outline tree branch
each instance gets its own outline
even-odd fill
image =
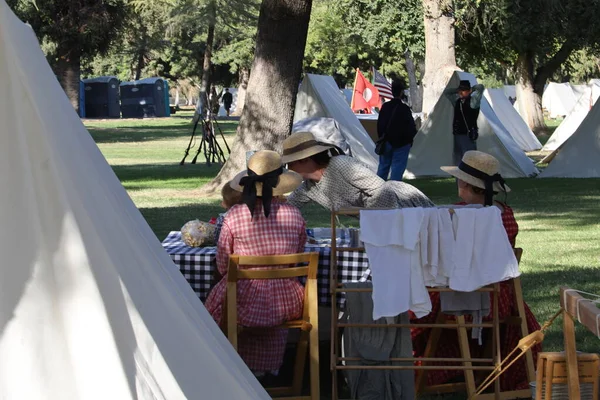
[[[549,60],[543,65],[542,65],[536,69],[536,73],[534,79],[534,86],[540,85],[544,85],[549,77],[567,60],[571,53],[574,49],[574,45],[571,41],[567,40],[563,44],[557,53]]]

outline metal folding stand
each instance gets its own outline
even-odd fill
[[[338,322],[339,314],[337,303],[338,294],[348,292],[372,292],[372,289],[344,288],[338,280],[337,257],[339,251],[364,251],[364,247],[348,247],[338,248],[336,242],[336,221],[339,216],[358,216],[361,209],[343,209],[331,212],[331,250],[330,273],[331,311],[331,361],[332,383],[332,399],[338,399],[338,370],[369,369],[417,370],[416,392],[453,392],[466,390],[468,397],[480,400],[487,399],[506,399],[531,396],[529,390],[507,391],[501,393],[499,381],[495,381],[494,392],[476,395],[476,381],[474,371],[493,371],[501,364],[500,341],[500,322],[498,306],[500,282],[475,290],[479,292],[490,292],[493,297],[492,321],[479,324],[465,322],[464,316],[457,316],[455,320],[448,320],[441,313],[436,323],[426,324],[372,324],[342,323]],[[341,356],[339,329],[353,327],[378,328],[433,328],[425,352],[425,357],[389,358],[390,362],[412,362],[412,365],[341,365],[346,361],[357,361],[358,359]],[[470,354],[468,328],[492,328],[492,353],[490,358],[473,358]],[[442,329],[457,329],[460,358],[433,358]],[[442,385],[425,389],[426,371],[441,370],[462,370],[466,379],[464,383]],[[524,338],[528,334],[522,295],[520,280],[517,278],[512,280],[519,315],[512,322],[520,325]],[[527,354],[527,371],[530,381],[535,380],[535,375],[532,355]],[[430,292],[452,292],[449,287],[426,288]],[[433,362],[444,362],[458,365],[429,365]],[[422,365],[414,365],[417,361]]]
[[[217,139],[217,133],[220,134],[228,153],[230,153],[230,149],[218,122],[214,114],[209,111],[207,120],[201,114],[195,114],[194,119],[194,125],[190,141],[180,165],[184,164],[186,158],[189,154],[190,149],[194,147],[195,143],[195,135],[198,124],[201,123],[201,127],[202,133],[201,140],[196,153],[191,163],[195,165],[199,154],[203,152],[207,165],[211,165],[213,163],[225,163],[226,157]],[[216,126],[217,132],[214,130]]]

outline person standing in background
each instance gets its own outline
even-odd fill
[[[460,163],[465,152],[472,150],[477,150],[476,141],[478,137],[478,131],[477,120],[480,110],[481,99],[483,95],[484,85],[480,84],[475,85],[471,88],[470,80],[461,80],[457,89],[447,89],[444,93],[454,106],[454,113],[452,131],[454,140],[453,151],[453,161],[456,166]]]
[[[409,154],[415,136],[417,132],[416,127],[411,110],[403,101],[405,86],[403,82],[399,80],[394,80],[392,84],[392,91],[393,99],[383,104],[379,114],[377,125],[377,130],[379,139],[383,137],[386,143],[383,153],[379,155],[379,163],[377,175],[385,180],[394,180],[401,181],[406,168]]]
[[[227,117],[231,116],[230,115],[230,109],[233,101],[233,97],[231,93],[229,92],[229,88],[226,88],[224,93],[222,97],[224,108],[225,108]]]

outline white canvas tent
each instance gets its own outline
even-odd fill
[[[350,146],[354,157],[358,159],[374,171],[378,168],[378,158],[374,152],[375,144],[363,127],[348,105],[333,78],[329,76],[306,74],[303,80],[298,92],[294,116],[294,122],[313,117],[329,117],[336,120],[342,134]]]
[[[428,119],[423,124],[416,137],[410,153],[405,178],[413,178],[423,176],[449,176],[440,170],[440,166],[453,165],[453,146],[452,125],[454,110],[453,104],[446,96],[442,95],[436,104]],[[495,114],[489,102],[483,96],[478,120],[479,136],[477,144],[479,150],[490,153],[500,161],[500,173],[506,178],[534,176],[538,172],[533,163],[519,147]],[[460,80],[470,80],[472,85],[477,83],[476,78],[471,74],[460,71],[455,71],[448,82],[447,88],[457,88]]]
[[[592,107],[596,102],[600,94],[600,83],[598,84],[592,82],[582,91],[577,102],[567,117],[562,122],[554,132],[543,147],[542,150],[547,151],[553,151],[559,148],[578,128],[589,112]]]
[[[574,133],[564,143],[552,161],[542,172],[539,176],[540,178],[553,177],[586,178],[596,178],[600,177],[600,102],[597,102]]]
[[[555,118],[568,115],[575,104],[577,99],[570,84],[568,83],[558,83],[550,82],[544,90],[542,97],[542,107],[546,109],[550,118]]]
[[[4,78],[3,95],[0,99],[0,185],[1,253],[3,258],[0,271],[0,399],[46,399],[69,400],[108,399],[166,400],[203,398],[210,399],[265,399],[269,397],[230,345],[163,248],[131,200],[76,114],[51,70],[31,28],[17,19],[4,0],[0,0],[0,73]]]
[[[539,150],[542,146],[538,139],[518,113],[505,95],[502,89],[486,89],[484,95],[501,122],[508,131],[519,147],[524,151],[530,151]]]

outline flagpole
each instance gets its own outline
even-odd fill
[[[359,69],[357,68],[356,67],[355,75],[355,79],[353,85],[352,95],[351,102],[350,106],[353,113],[354,113],[354,101],[355,91],[358,74]]]

